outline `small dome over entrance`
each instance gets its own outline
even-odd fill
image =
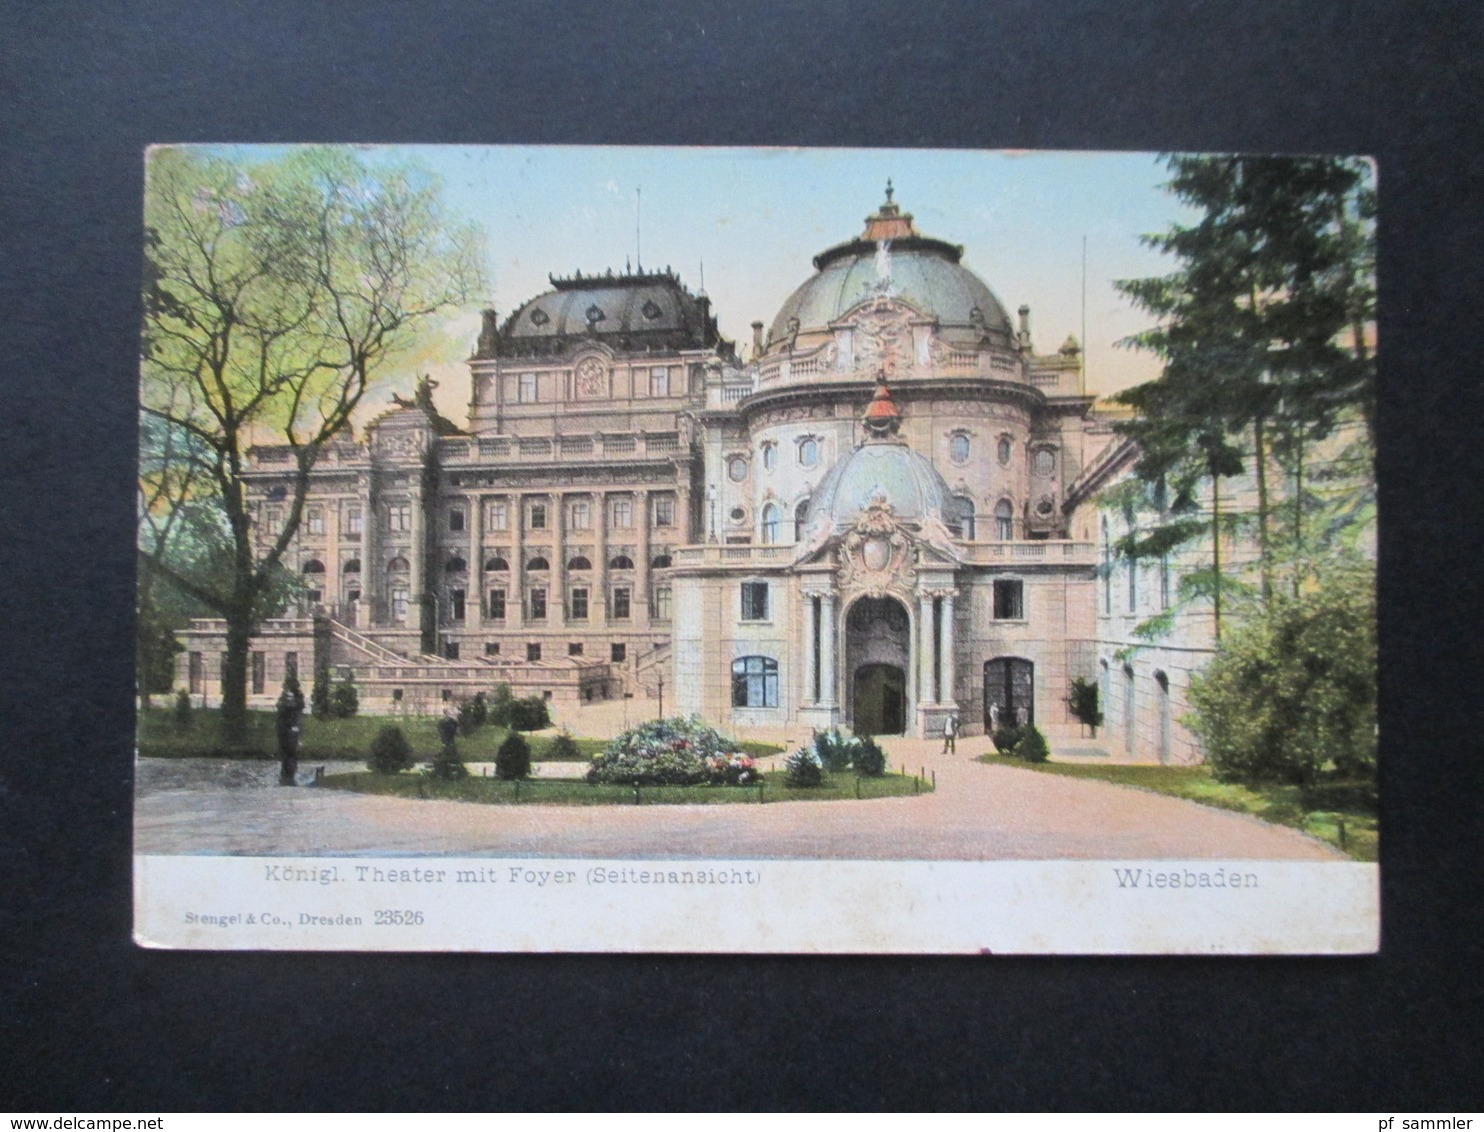
[[[827,515],[833,526],[852,523],[869,505],[882,498],[900,521],[921,522],[932,514],[940,520],[951,513],[952,491],[929,461],[896,437],[901,417],[885,384],[880,385],[864,417],[870,435],[866,441],[842,457],[828,473],[810,502],[810,522]]]

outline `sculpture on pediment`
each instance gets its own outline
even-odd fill
[[[854,321],[854,339],[853,358],[855,368],[876,371],[889,377],[900,369],[910,368],[912,359],[911,338],[908,322],[910,312],[900,304],[883,300],[861,311]]]
[[[912,539],[894,517],[894,510],[884,493],[878,491],[873,495],[854,526],[845,537],[839,549],[842,590],[878,597],[893,593],[906,597],[910,595],[910,585],[906,575],[912,556]]]

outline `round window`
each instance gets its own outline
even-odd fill
[[[746,516],[744,509],[740,507],[735,507],[730,512],[730,517],[733,522],[742,522]]]
[[[740,482],[746,479],[748,470],[747,461],[743,456],[731,456],[727,462],[728,477],[734,482]]]

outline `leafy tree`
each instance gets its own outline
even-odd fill
[[[359,697],[352,673],[348,669],[341,682],[335,686],[331,698],[331,713],[335,718],[342,719],[350,718],[356,715],[359,709]]]
[[[311,472],[326,444],[346,429],[371,384],[434,317],[467,303],[481,288],[477,234],[447,217],[436,184],[411,167],[373,163],[344,149],[304,149],[276,161],[244,163],[190,147],[163,147],[150,151],[147,174],[141,431],[148,454],[141,471],[141,569],[170,581],[227,622],[222,721],[228,740],[245,736],[248,643],[271,607],[270,592],[301,519]],[[256,527],[244,481],[252,446],[270,442],[285,446],[291,458],[291,481],[284,498],[285,520],[276,532]],[[184,560],[175,536],[175,516],[194,504],[214,510],[229,551],[219,574],[203,578]]]
[[[328,670],[324,669],[317,669],[312,686],[311,697],[311,712],[314,718],[322,720],[327,720],[333,717],[332,704],[332,687]]]
[[[518,732],[512,732],[502,743],[496,752],[495,761],[496,777],[505,780],[523,779],[529,777],[531,766],[531,751],[527,740]]]
[[[510,700],[505,712],[506,725],[516,731],[534,731],[544,729],[550,725],[549,709],[543,698],[538,695]]]
[[[411,745],[400,728],[392,725],[383,728],[373,740],[368,761],[369,770],[382,774],[394,774],[410,769],[414,764],[414,755]]]
[[[1136,418],[1117,427],[1141,445],[1136,474],[1148,489],[1159,488],[1158,521],[1123,538],[1119,550],[1130,559],[1162,556],[1198,537],[1210,540],[1210,571],[1190,588],[1212,601],[1215,637],[1220,641],[1226,580],[1221,541],[1235,526],[1223,512],[1222,481],[1251,469],[1256,479],[1256,521],[1262,596],[1272,596],[1274,502],[1269,477],[1275,459],[1295,481],[1293,538],[1303,541],[1303,455],[1350,415],[1372,422],[1374,365],[1365,338],[1374,308],[1372,223],[1375,209],[1367,166],[1339,158],[1173,156],[1169,190],[1201,213],[1197,222],[1144,238],[1147,244],[1176,258],[1179,268],[1167,276],[1121,282],[1118,287],[1159,320],[1153,328],[1128,340],[1165,360],[1162,378],[1123,392],[1118,399],[1136,410]]]
[[[1049,745],[1044,734],[1035,725],[1027,725],[1012,751],[1014,756],[1027,762],[1036,763],[1047,762],[1050,752]]]
[[[1373,565],[1351,557],[1329,563],[1320,582],[1296,597],[1279,592],[1265,609],[1230,634],[1207,669],[1193,680],[1190,697],[1194,710],[1187,723],[1202,740],[1217,777],[1227,782],[1311,784],[1325,775],[1371,780],[1376,772],[1376,615]]]
[[[1095,738],[1096,729],[1103,724],[1104,716],[1099,704],[1099,689],[1096,683],[1079,676],[1072,680],[1067,702],[1071,713],[1081,724],[1090,728]]]

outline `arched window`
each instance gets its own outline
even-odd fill
[[[1105,516],[1101,522],[1102,560],[1103,610],[1105,615],[1111,615],[1112,595],[1112,583],[1113,561],[1111,540],[1108,520]]]
[[[303,575],[321,575],[325,574],[326,570],[324,563],[316,559],[312,559],[303,564],[302,571]]]
[[[1013,445],[1010,436],[1001,436],[997,443],[997,458],[999,463],[1003,466],[1008,466],[1011,461],[1013,453]]]
[[[777,445],[771,442],[766,442],[761,447],[761,453],[762,463],[765,471],[771,471],[776,467],[777,459]]]
[[[615,570],[631,570],[635,567],[632,559],[626,555],[618,555],[609,560],[609,568]]]
[[[971,540],[976,539],[975,522],[975,507],[972,499],[965,496],[954,496],[953,501],[953,513],[950,520],[950,526],[962,539]]]
[[[406,558],[399,556],[392,559],[387,566],[387,577],[392,623],[405,624],[408,618],[409,597],[408,576],[410,572],[410,566]]]
[[[995,535],[997,540],[1006,541],[1014,539],[1014,508],[1009,500],[1001,500],[995,506]]]
[[[663,569],[670,568],[672,564],[672,557],[668,554],[661,554],[654,557],[651,562],[651,569]]]
[[[770,502],[765,505],[762,511],[761,524],[761,541],[765,544],[772,544],[777,542],[779,533],[780,509],[775,503]]]
[[[778,707],[778,664],[774,658],[759,656],[749,656],[736,659],[732,666],[732,702],[734,707]]]
[[[818,464],[820,456],[820,447],[819,440],[814,437],[805,437],[798,442],[798,462],[802,467],[811,468]]]
[[[406,558],[398,556],[390,560],[387,567],[387,574],[405,574],[410,572],[410,564]]]
[[[526,571],[544,571],[549,570],[549,562],[543,557],[538,556],[529,560],[526,565]]]
[[[956,464],[963,464],[968,461],[970,454],[970,439],[967,433],[957,432],[950,437],[949,446],[949,456],[951,461]]]
[[[458,555],[449,559],[445,567],[445,572],[450,574],[467,572],[467,561]]]
[[[807,523],[809,500],[805,499],[797,504],[794,511],[794,536],[796,543],[804,540]]]
[[[509,566],[507,560],[502,557],[497,555],[487,560],[485,564],[485,571],[492,572],[509,571]]]
[[[591,569],[591,562],[587,557],[579,555],[571,558],[567,564],[568,570],[587,570]]]
[[[342,574],[359,574],[361,571],[361,560],[354,558],[347,561],[343,567]]]

